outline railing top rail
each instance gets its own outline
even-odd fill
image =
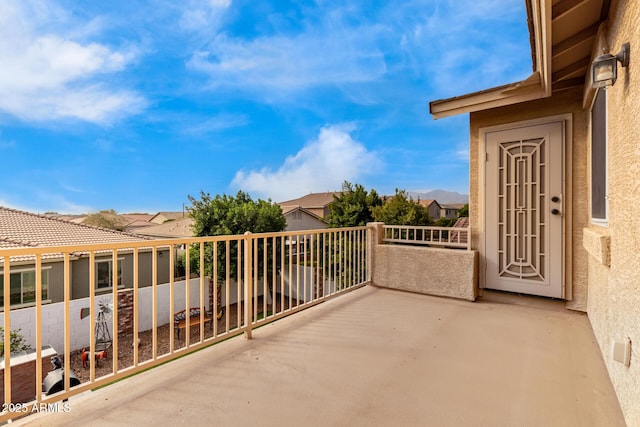
[[[146,240],[119,242],[93,243],[68,245],[36,246],[25,246],[4,248],[0,248],[0,263],[3,257],[10,256],[61,254],[67,253],[72,254],[83,253],[95,251],[129,250],[138,249],[167,248],[172,245],[176,245],[200,243],[221,242],[239,240],[243,240],[248,236],[244,235],[226,235],[222,236],[211,236]],[[308,230],[256,233],[251,234],[252,238],[257,238],[304,235],[315,234],[324,234],[347,231],[366,230],[366,226],[359,227],[335,228]]]

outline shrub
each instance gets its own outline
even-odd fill
[[[19,332],[22,330],[18,329],[10,331],[10,347],[11,353],[16,353],[29,350],[32,348],[26,343],[25,337]],[[0,326],[0,356],[4,356],[4,328]]]

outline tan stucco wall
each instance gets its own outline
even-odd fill
[[[437,296],[443,296],[474,301],[477,296],[476,264],[477,256],[476,251],[430,248],[388,244],[389,245],[379,245],[376,249],[375,267],[373,277],[373,284],[377,286]]]
[[[630,66],[625,69],[618,67],[618,80],[615,85],[607,90],[608,119],[608,172],[609,222],[607,227],[588,225],[589,231],[609,241],[610,268],[598,258],[597,253],[589,257],[589,283],[588,314],[628,425],[640,425],[640,214],[637,210],[640,206],[640,2],[633,0],[621,0],[613,3],[607,30],[604,31],[604,43],[613,54],[617,53],[623,43],[631,42]],[[628,337],[632,342],[631,366],[627,367],[612,359],[612,350],[615,340],[624,340]]]
[[[382,243],[383,229],[383,223],[369,223],[368,251],[372,252],[370,269],[372,283],[377,286],[437,296],[443,296],[474,301],[477,296],[477,252],[468,250],[434,248],[430,247]]]
[[[479,251],[480,280],[482,285],[483,265],[483,249],[480,242],[480,236],[484,227],[481,202],[484,192],[480,160],[484,161],[484,146],[480,140],[480,132],[482,128],[538,119],[570,113],[572,126],[571,130],[572,140],[567,142],[567,159],[571,158],[571,164],[565,164],[566,182],[565,201],[565,214],[570,221],[571,231],[566,233],[567,237],[565,244],[571,255],[566,257],[569,264],[565,269],[566,282],[570,284],[571,298],[567,303],[568,308],[583,311],[587,310],[587,254],[582,244],[582,230],[589,223],[588,210],[587,164],[588,139],[588,113],[582,109],[582,89],[577,89],[563,91],[549,98],[495,109],[472,113],[470,119],[470,224],[472,228],[472,248]]]

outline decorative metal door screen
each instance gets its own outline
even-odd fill
[[[562,218],[563,196],[563,122],[556,122],[495,132],[486,133],[486,145],[485,240],[485,256],[486,264],[485,287],[490,288],[546,296],[563,297],[563,222]]]
[[[544,243],[545,210],[539,208],[547,205],[545,189],[545,152],[546,140],[542,138],[499,143],[498,222],[498,267],[500,276],[525,280],[545,281],[545,259],[547,255]]]

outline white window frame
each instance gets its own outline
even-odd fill
[[[109,290],[113,289],[113,258],[104,258],[102,259],[95,259],[95,289],[100,291]],[[99,270],[99,264],[103,263],[108,264],[109,271],[108,282],[107,286],[100,286],[100,282],[98,278]],[[119,273],[117,276],[118,283],[117,285],[118,289],[125,287],[122,283],[122,268],[124,257],[118,257],[117,260]]]
[[[591,137],[590,140],[590,175],[590,211],[589,209],[590,220],[592,224],[606,227],[608,224],[609,211],[608,194],[609,189],[608,184],[608,97],[606,94],[606,89],[598,89],[592,101],[589,118],[590,118]],[[604,218],[597,218],[593,217],[593,206],[594,200],[593,189],[594,185],[593,166],[594,161],[595,161],[593,153],[593,109],[595,105],[597,96],[601,93],[604,97],[604,150],[604,159],[598,159],[604,162],[604,177],[605,197],[604,195],[605,205],[604,207],[605,211]]]
[[[11,308],[21,308],[36,305],[35,298],[34,301],[24,302],[24,278],[23,274],[31,272],[36,273],[36,267],[30,267],[28,268],[19,268],[10,270],[10,276],[16,274],[20,274],[20,293],[21,301],[20,303],[10,304]],[[43,266],[41,269],[41,275],[42,289],[46,291],[46,299],[42,299],[42,303],[50,303],[51,301],[49,297],[50,293],[49,284],[49,276],[48,271],[53,267],[49,266]],[[3,295],[0,295],[2,299],[2,303],[0,303],[0,311],[3,311],[4,307],[4,302]],[[0,270],[0,276],[4,280],[4,270]],[[3,287],[0,291],[3,292]],[[9,286],[11,286],[10,282]],[[10,296],[11,298],[11,291]]]

